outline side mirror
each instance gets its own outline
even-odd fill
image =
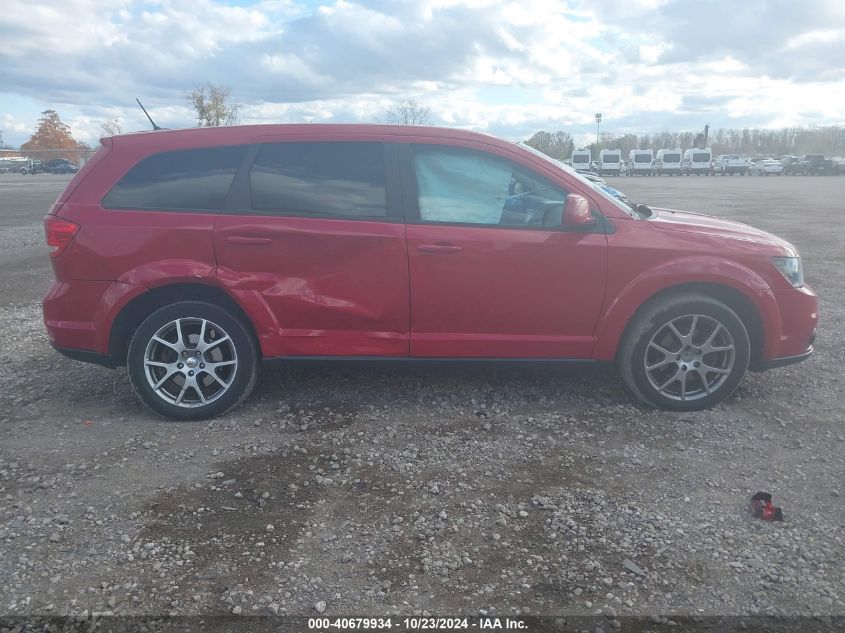
[[[586,227],[595,224],[595,218],[591,215],[590,206],[588,200],[582,196],[577,194],[569,194],[566,198],[563,213],[563,225],[573,227]]]

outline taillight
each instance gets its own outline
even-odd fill
[[[51,257],[57,257],[73,239],[81,226],[67,220],[50,215],[44,217],[46,239]]]

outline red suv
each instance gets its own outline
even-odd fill
[[[204,418],[226,411],[246,398],[254,384],[259,361],[266,359],[523,359],[588,362],[615,361],[630,391],[650,405],[677,410],[697,410],[721,401],[735,390],[747,369],[760,370],[802,360],[811,354],[817,320],[817,297],[805,284],[797,249],[785,241],[749,226],[704,215],[625,204],[562,165],[527,147],[480,134],[450,129],[364,125],[271,125],[161,131],[110,137],[67,186],[44,221],[56,279],[43,304],[50,344],[69,357],[115,367],[125,364],[136,394],[154,412],[176,419]]]

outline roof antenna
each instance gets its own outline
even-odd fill
[[[151,117],[138,98],[136,98],[136,101],[141,108],[145,115],[146,115],[152,126],[154,131],[161,130],[161,128],[155,123]]]

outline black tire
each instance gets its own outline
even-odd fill
[[[617,365],[625,383],[635,396],[648,405],[658,408],[680,411],[691,411],[709,408],[730,396],[738,386],[746,373],[750,357],[750,345],[748,333],[742,321],[733,310],[721,302],[708,296],[691,293],[684,293],[656,299],[644,305],[638,312],[627,328],[617,356]],[[704,392],[704,381],[708,382],[708,392],[693,394],[694,399],[683,400],[665,394],[654,385],[647,374],[645,364],[652,353],[650,346],[653,337],[675,320],[682,324],[686,318],[692,324],[692,315],[699,315],[700,323],[708,326],[712,323],[718,323],[726,330],[733,345],[733,357],[727,374],[718,374],[712,379],[714,388],[710,393],[710,380],[705,373],[703,380],[699,369],[693,369],[691,365],[697,358],[704,362],[705,357],[715,354],[717,359],[727,357],[731,352],[706,352],[698,357],[694,348],[687,352],[681,347],[678,352],[691,354],[691,360],[675,357],[660,370],[665,372],[660,379],[661,383],[667,374],[671,378],[674,371],[683,376],[685,388],[688,375],[693,377],[692,385],[697,387],[698,392]],[[703,329],[701,336],[707,336],[707,330]],[[721,330],[717,337],[727,336]],[[668,384],[671,388],[680,378]]]
[[[248,327],[239,318],[220,306],[202,301],[183,301],[160,308],[145,319],[133,334],[127,356],[127,369],[133,389],[145,406],[155,413],[169,419],[182,421],[205,419],[219,415],[237,406],[251,393],[257,378],[258,346]],[[197,322],[206,321],[206,337],[212,337],[209,351],[202,353],[194,352],[198,358],[195,362],[211,363],[206,354],[217,354],[225,364],[235,360],[234,369],[221,368],[212,370],[222,380],[214,381],[209,373],[198,368],[195,374],[191,371],[194,380],[203,380],[205,386],[200,389],[210,388],[211,393],[205,394],[212,400],[207,404],[179,405],[164,398],[168,396],[167,389],[176,390],[188,380],[181,368],[185,363],[180,364],[180,371],[168,374],[176,378],[157,391],[149,382],[145,358],[151,346],[163,347],[153,341],[153,337],[174,321],[179,323],[181,332],[198,327]],[[195,388],[187,386],[185,400],[193,390],[193,400],[197,402],[206,397]],[[172,364],[181,360],[176,352],[164,350],[173,357],[165,362]],[[229,343],[218,333],[218,342],[214,341],[215,328],[229,339]],[[214,390],[222,390],[224,382],[228,385],[216,396]],[[229,349],[229,359],[222,353]],[[172,370],[162,369],[163,374]],[[190,340],[194,334],[188,334]]]

